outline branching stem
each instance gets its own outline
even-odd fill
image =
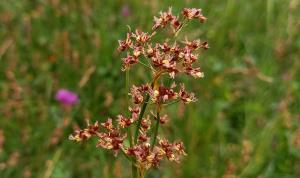
[[[145,112],[147,106],[150,98],[150,95],[148,94],[147,93],[146,98],[142,106],[141,111],[139,115],[136,127],[134,138],[134,143],[137,143],[138,135],[139,135],[139,131],[141,124],[141,122]],[[151,83],[151,88],[153,89],[157,81],[161,75],[164,71],[162,70],[158,72],[154,75],[152,85]]]

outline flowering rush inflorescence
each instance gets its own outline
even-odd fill
[[[135,64],[139,64],[149,69],[152,75],[151,81],[139,86],[134,85],[127,91],[132,100],[132,104],[129,104],[129,110],[127,115],[118,115],[116,119],[108,118],[107,122],[93,124],[82,130],[75,131],[75,134],[70,135],[70,139],[80,142],[95,137],[98,139],[97,147],[112,150],[115,156],[121,151],[132,163],[133,177],[143,177],[146,170],[152,167],[158,167],[161,161],[165,158],[171,161],[179,162],[180,158],[185,155],[184,147],[182,142],[178,141],[171,142],[164,138],[158,136],[159,125],[163,125],[169,120],[166,114],[161,116],[163,107],[178,102],[182,102],[186,104],[197,101],[194,93],[186,91],[184,83],[176,84],[175,77],[181,74],[185,74],[194,78],[202,78],[204,75],[200,68],[194,66],[199,56],[199,50],[204,49],[208,49],[208,44],[206,41],[194,40],[189,41],[186,37],[184,41],[177,40],[178,33],[191,21],[195,19],[202,23],[206,22],[206,18],[202,15],[201,9],[189,8],[184,8],[179,16],[173,15],[171,8],[166,12],[161,12],[159,16],[154,18],[154,24],[152,28],[152,32],[148,33],[137,30],[134,32],[128,32],[124,40],[119,40],[119,44],[118,51],[127,53],[126,57],[122,58],[123,64],[122,71],[126,71],[126,86],[129,82],[129,72]],[[174,36],[161,42],[154,42],[153,38],[159,30],[168,27]],[[162,78],[166,77],[173,81],[171,85],[164,84]],[[155,109],[149,111],[146,115],[146,109],[149,104]]]

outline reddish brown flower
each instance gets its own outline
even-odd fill
[[[147,85],[143,85],[139,87],[137,87],[134,85],[131,87],[130,94],[134,103],[135,104],[139,104],[143,102],[143,93],[147,92],[148,91],[150,87]]]
[[[202,11],[201,9],[191,8],[184,8],[182,12],[182,15],[189,20],[194,19],[194,18],[199,19],[201,23],[204,23],[207,19],[202,15]]]
[[[174,29],[177,29],[181,27],[181,24],[177,17],[173,18],[173,20],[171,22],[172,25]]]
[[[113,130],[114,126],[113,128],[112,119],[111,118],[107,118],[109,119],[105,122],[100,124],[102,125],[101,126],[108,130]]]
[[[142,169],[146,169],[146,170],[152,167],[158,167],[160,162],[163,160],[165,154],[164,150],[158,147],[154,147],[154,149],[152,150],[149,143],[145,142],[142,143],[126,150],[126,154],[129,156],[135,157],[137,161],[138,165],[138,167]]]
[[[156,49],[152,47],[152,46],[148,44],[148,47],[146,51],[146,56],[149,58],[153,57],[155,55],[156,51]]]
[[[122,115],[118,115],[117,117],[118,125],[122,128],[129,127],[134,121],[134,119],[130,118],[126,118]]]
[[[129,66],[138,62],[138,58],[135,56],[127,55],[127,57],[123,58],[122,59],[124,68],[123,66],[123,70],[125,70],[131,67]]]
[[[166,43],[160,44],[158,44],[159,48],[165,53],[169,52],[171,48],[172,47],[169,47],[168,43],[164,42]]]
[[[74,131],[76,132],[68,137],[70,138],[68,139],[72,140],[80,142],[80,141],[84,141],[88,139],[97,133],[98,129],[99,129],[99,125],[96,121],[94,125],[88,125],[88,128],[81,130]]]
[[[113,129],[107,133],[99,133],[98,135],[99,139],[97,145],[97,147],[101,147],[105,149],[111,150],[111,148],[114,152],[116,156],[118,152],[123,146],[123,142],[126,137],[126,135],[121,135],[117,130]]]
[[[155,53],[153,53],[153,56],[151,58],[152,64],[155,65],[153,66],[157,68],[162,66],[163,64],[163,54],[156,50],[155,49]]]
[[[167,123],[169,119],[167,115],[166,114],[162,116],[161,116],[159,121],[160,121],[161,124],[163,124]],[[156,117],[156,119],[157,119],[157,118]]]
[[[172,88],[167,88],[163,86],[159,86],[158,89],[150,90],[149,92],[151,99],[153,103],[165,103],[170,100],[176,99],[178,95],[176,92],[174,92]]]
[[[165,153],[166,156],[168,160],[173,161],[179,162],[181,156],[185,156],[186,154],[184,150],[184,147],[182,142],[178,142],[170,143],[168,140],[164,139],[159,139],[159,142],[158,142],[161,148]]]
[[[146,132],[147,131],[149,130],[151,125],[150,117],[148,114],[147,117],[143,118],[141,121],[141,127],[142,131]]]
[[[209,47],[208,42],[203,42],[200,47],[204,49],[209,49]]]
[[[133,108],[129,107],[129,111],[131,112],[131,117],[134,121],[137,120],[140,113],[140,107]]]
[[[174,150],[178,152],[179,155],[184,155],[184,156],[188,155],[186,154],[184,146],[182,142],[174,142],[173,145]]]
[[[147,135],[144,133],[143,133],[139,135],[138,141],[141,142],[146,142],[150,140],[149,136],[148,138]]]
[[[132,47],[133,44],[131,38],[131,34],[129,33],[127,33],[127,36],[125,40],[121,40],[117,41],[119,42],[119,45],[118,50],[120,51],[124,51],[129,48]]]
[[[200,40],[196,40],[190,41],[187,40],[183,43],[185,44],[187,48],[192,49],[194,50],[199,48],[201,45],[201,44]]]
[[[154,24],[152,28],[152,30],[155,30],[159,28],[163,28],[168,24],[171,22],[173,22],[174,25],[173,26],[175,27],[180,25],[177,25],[179,22],[176,17],[172,14],[172,8],[169,8],[168,12],[160,12],[160,16],[158,17],[154,17]]]
[[[195,62],[198,58],[198,55],[194,54],[192,54],[190,49],[186,49],[185,51],[183,65],[186,66],[191,66],[191,64]]]
[[[135,33],[132,33],[132,37],[135,38],[135,39],[138,44],[142,44],[146,42],[150,39],[152,35],[153,35],[155,34],[150,35],[147,33],[143,32],[139,30],[136,30]]]
[[[183,84],[181,84],[179,94],[178,94],[181,100],[186,104],[197,101],[196,97],[195,97],[194,93],[190,93],[186,92],[185,87]]]
[[[202,72],[201,72],[200,68],[198,68],[186,67],[185,69],[185,73],[194,77],[195,78],[203,78],[204,77],[204,73]]]

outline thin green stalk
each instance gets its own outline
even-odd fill
[[[134,138],[133,143],[137,143],[138,136],[139,134],[139,130],[141,126],[142,119],[143,117],[147,106],[150,98],[150,95],[148,94],[147,93],[146,98],[142,106],[141,111],[139,115],[138,121],[136,126]],[[136,163],[134,162],[136,161],[132,160],[132,176],[133,178],[137,178],[138,171],[134,164]],[[161,71],[159,72],[154,76],[153,81],[151,85],[151,88],[153,88],[157,80],[163,72],[164,71]],[[143,174],[142,178],[145,176]],[[141,175],[140,173],[139,176]]]
[[[132,161],[130,157],[126,154],[124,149],[122,148],[121,147],[121,152],[124,154],[125,158],[129,160],[130,161]]]
[[[128,108],[129,106],[129,96],[128,94],[129,90],[129,81],[130,83],[129,74],[129,70],[126,70],[126,98]],[[133,144],[132,139],[132,132],[130,127],[127,128],[127,133],[129,138],[130,146],[134,145]]]
[[[176,40],[176,39],[178,35],[184,26],[187,24],[188,20],[186,19],[184,19],[180,28],[175,31],[174,36],[175,42]]]
[[[134,161],[132,161],[132,178],[138,178],[137,171],[137,169],[135,165],[134,166]]]
[[[128,96],[129,88],[129,84],[130,80],[129,75],[129,70],[126,70],[126,91],[125,95],[126,93],[126,100],[128,108],[129,106],[129,94]],[[137,178],[137,169],[135,165],[135,161],[134,160],[129,158],[126,154],[127,153],[123,152],[125,156],[125,157],[131,161],[132,177],[133,178]],[[128,127],[127,130],[127,132],[129,139],[130,146],[133,146],[132,133],[132,131],[130,127]]]
[[[147,94],[146,99],[143,104],[141,110],[138,120],[135,132],[134,139],[134,143],[136,143],[138,138],[140,126],[141,126],[141,122],[145,112],[146,108],[148,104],[149,98],[150,100],[150,96],[151,95]]]
[[[161,105],[163,106],[168,106],[179,102],[181,100],[178,100],[164,104]]]
[[[130,83],[129,74],[129,70],[126,70],[126,77],[125,81],[126,79],[125,83],[126,81],[125,85],[126,89],[125,87],[126,91],[125,93],[126,95],[126,100],[128,107],[129,105],[129,94],[128,96],[129,88],[129,81]]]
[[[156,123],[153,137],[152,142],[151,148],[153,151],[153,149],[155,145],[158,133],[160,120],[160,112],[158,108],[156,119]]]
[[[138,61],[138,63],[144,66],[152,71],[153,69],[151,67],[140,61]]]
[[[51,160],[49,165],[48,165],[44,175],[43,178],[50,178],[52,174],[55,167],[55,166],[59,160],[62,153],[62,149],[58,149],[54,154],[53,159]]]
[[[145,171],[141,170],[139,172],[139,178],[144,178],[144,172]]]
[[[136,127],[134,138],[134,141],[132,142],[136,143],[138,138],[140,126],[141,126],[141,122],[145,112],[147,106],[150,98],[150,95],[148,94],[147,93],[146,98],[142,106],[141,111],[139,115],[138,121]],[[153,81],[151,85],[151,88],[153,88],[156,82],[164,71],[163,70],[158,72],[157,73],[153,78]]]

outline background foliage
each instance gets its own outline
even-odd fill
[[[185,32],[193,37],[208,40],[211,48],[201,57],[201,65],[206,77],[201,80],[189,81],[188,89],[194,90],[200,100],[196,103],[187,107],[173,105],[169,110],[172,114],[172,122],[162,131],[172,139],[182,138],[186,146],[188,155],[181,164],[163,164],[160,169],[150,172],[148,177],[228,177],[295,178],[300,176],[300,91],[300,30],[300,0],[254,0],[250,1],[224,0],[146,1],[134,0],[127,2],[120,0],[33,0],[29,1],[17,0],[1,0],[0,6],[0,177],[58,177],[105,177],[127,177],[131,174],[124,158],[116,160],[111,154],[95,149],[95,144],[91,143],[79,145],[69,141],[67,137],[77,125],[83,127],[86,119],[102,121],[121,112],[125,107],[124,74],[120,70],[120,55],[116,52],[117,40],[125,36],[127,23],[134,29],[150,30],[153,16],[172,5],[174,12],[178,12],[184,7],[201,7],[208,20],[205,25],[191,24]],[[63,109],[54,99],[55,92],[60,88],[67,88],[77,92],[80,96],[80,103],[69,112]],[[142,68],[136,68],[130,81],[137,83],[147,79]],[[122,16],[124,5],[129,7],[129,16]]]

